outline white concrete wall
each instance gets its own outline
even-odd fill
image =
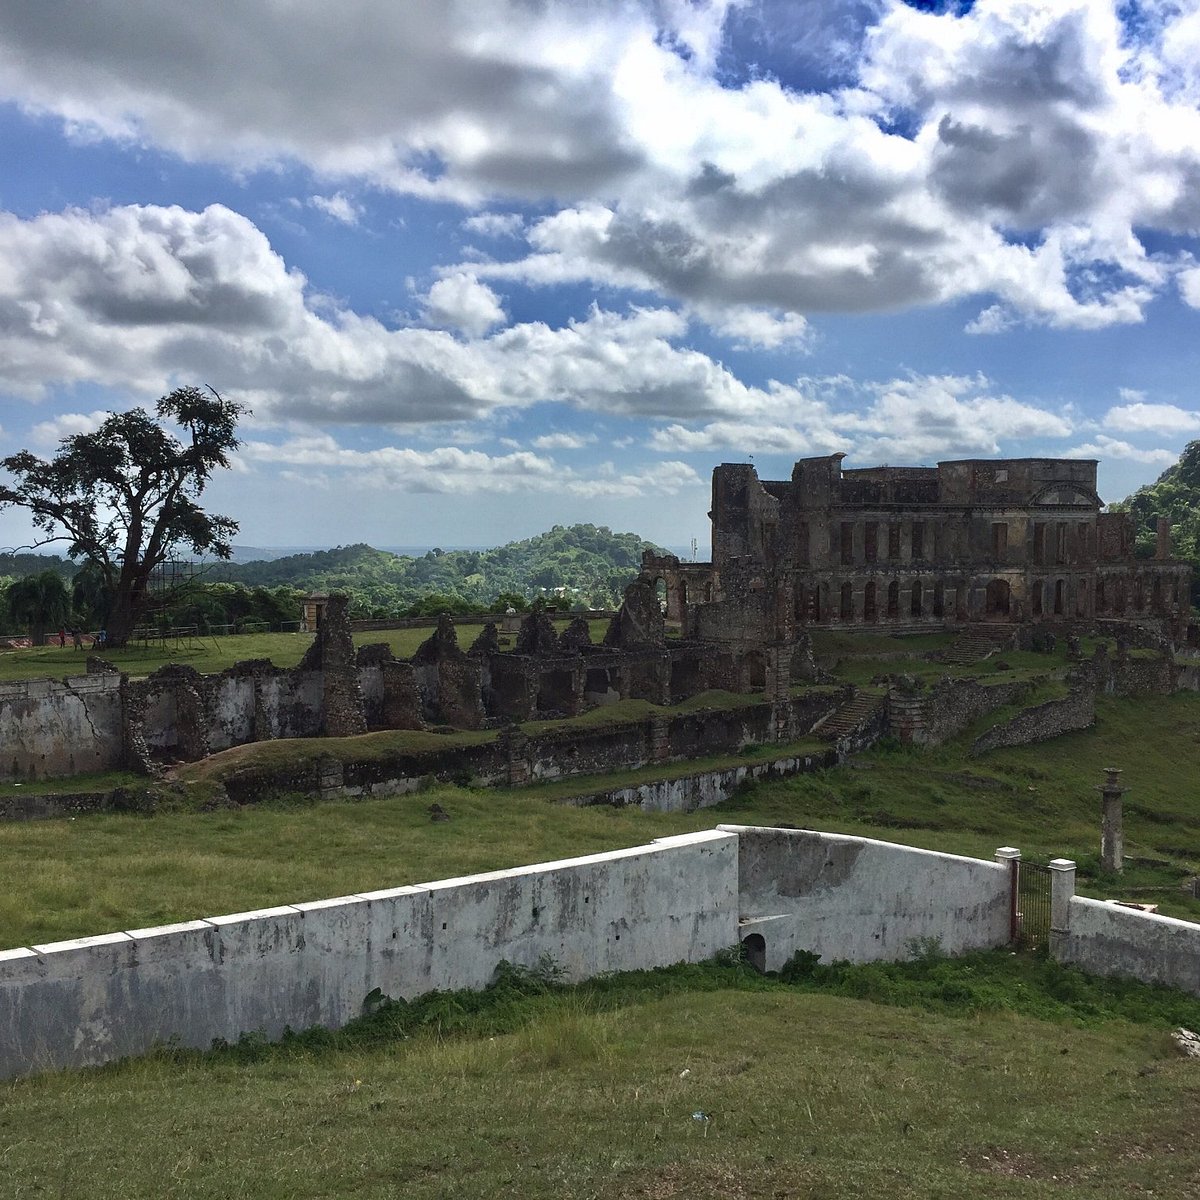
[[[1127,976],[1147,982],[1167,985],[1200,995],[1200,924],[1148,913],[1088,898],[1072,897],[1069,902],[1067,929],[1055,931],[1052,941],[1053,956],[1059,961],[1076,965],[1089,972],[1109,976]]]
[[[993,862],[928,851],[865,838],[808,831],[722,825],[717,828],[739,835],[739,875],[741,938],[757,932],[766,940],[766,970],[779,970],[797,950],[816,952],[825,961],[899,960],[910,957],[912,940],[935,938],[947,954],[1007,944],[1010,932],[1010,868]]]
[[[737,942],[737,837],[716,830],[663,839],[632,849],[488,874],[8,951],[0,953],[0,1079],[48,1068],[95,1064],[146,1051],[158,1041],[200,1047],[254,1030],[276,1038],[286,1027],[339,1026],[359,1014],[364,998],[377,986],[388,996],[409,998],[433,990],[486,986],[502,958],[530,967],[547,954],[573,978],[705,959]]]

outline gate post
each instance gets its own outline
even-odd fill
[[[1001,864],[1008,863],[1010,872],[1009,893],[1009,943],[1014,944],[1018,941],[1020,932],[1020,915],[1018,909],[1018,894],[1021,851],[1014,847],[1002,847],[995,850],[994,859]]]
[[[1061,961],[1070,924],[1070,902],[1075,893],[1076,862],[1059,857],[1048,864],[1051,872],[1051,910],[1049,944],[1050,958]]]

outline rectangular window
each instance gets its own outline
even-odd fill
[[[891,560],[898,560],[900,557],[900,549],[901,531],[899,523],[893,522],[889,524],[888,535],[888,555]]]
[[[867,563],[873,563],[877,561],[878,553],[878,522],[868,521],[864,527],[864,558]]]
[[[1056,541],[1056,563],[1065,563],[1067,560],[1067,524],[1059,522],[1055,527]]]
[[[911,557],[915,560],[920,560],[924,558],[924,545],[925,527],[924,522],[914,521],[912,527],[912,550]]]
[[[1005,558],[1007,550],[1007,544],[1008,526],[1006,522],[997,522],[992,524],[992,550],[993,558],[998,561]]]
[[[849,522],[842,522],[841,527],[841,563],[849,565],[854,563],[854,524]]]
[[[1046,527],[1044,522],[1035,522],[1033,528],[1033,554],[1035,563],[1044,563],[1046,554]]]

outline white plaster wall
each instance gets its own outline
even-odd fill
[[[912,939],[937,938],[942,950],[950,954],[1007,944],[1010,930],[1010,879],[1008,867],[988,861],[928,851],[865,838],[808,831],[721,825],[717,828],[739,835],[739,877],[742,936],[760,933],[766,942],[766,970],[779,970],[798,949],[815,952],[825,961],[900,960],[911,956]]]
[[[62,682],[45,679],[9,685],[0,690],[0,780],[58,777],[109,769],[120,764],[122,748],[120,677],[106,674],[70,677]]]
[[[737,941],[737,837],[715,830],[665,839],[627,850],[476,876],[21,949],[0,953],[0,1078],[47,1068],[96,1064],[144,1051],[160,1040],[201,1047],[254,1030],[276,1038],[286,1027],[339,1026],[360,1013],[363,1000],[377,986],[387,995],[410,998],[430,990],[486,986],[501,959],[531,966],[547,953],[575,980],[599,973],[702,960]]]
[[[1083,897],[1072,897],[1069,906],[1069,924],[1066,932],[1052,935],[1054,958],[1099,975],[1132,977],[1147,982],[1167,985],[1200,995],[1200,924],[1143,912]]]

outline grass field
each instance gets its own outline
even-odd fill
[[[1186,1197],[1200,1195],[1200,1142],[1193,1136],[1200,1089],[1196,1065],[1173,1054],[1167,1034],[1171,1024],[1200,1020],[1200,1003],[1145,987],[1098,983],[1052,965],[995,953],[957,962],[854,968],[790,986],[731,967],[696,967],[610,978],[567,990],[518,979],[485,994],[437,996],[383,1012],[343,1034],[301,1038],[274,1048],[252,1043],[214,1054],[165,1054],[97,1070],[0,1085],[0,1131],[5,1197],[280,1199],[414,1197],[677,1198],[888,1197],[911,1200],[1046,1196],[1111,1200],[1136,1195]]]
[[[166,664],[188,664],[201,673],[217,673],[241,661],[266,658],[281,668],[297,666],[313,637],[307,633],[248,633],[219,638],[200,638],[104,651],[103,657],[131,676],[146,676]],[[83,673],[87,652],[53,646],[0,651],[0,682],[78,674]],[[354,636],[356,645],[387,643],[397,657],[409,658],[434,629],[430,627],[365,632]],[[481,625],[464,625],[458,630],[460,645],[466,650],[481,630]],[[602,641],[608,623],[604,619],[588,622],[593,642]],[[571,618],[558,618],[554,623],[560,631],[566,628]],[[502,648],[510,648],[513,638],[501,637]]]
[[[22,945],[429,880],[637,844],[657,836],[712,826],[720,821],[779,824],[858,834],[988,858],[999,845],[1017,845],[1031,858],[1072,857],[1080,863],[1081,892],[1156,902],[1170,915],[1200,920],[1200,904],[1179,890],[1184,877],[1200,872],[1200,806],[1193,763],[1200,734],[1200,694],[1182,693],[1153,701],[1101,699],[1096,728],[1040,745],[1002,750],[972,760],[962,750],[972,735],[935,751],[880,747],[846,767],[753,786],[718,808],[677,815],[547,805],[576,787],[585,792],[596,785],[587,780],[512,791],[445,787],[404,797],[359,801],[271,803],[238,810],[162,813],[151,818],[114,814],[0,826],[0,877],[22,880],[22,887],[0,891],[0,946]],[[1127,870],[1120,880],[1098,874],[1101,766],[1124,768]],[[454,815],[451,823],[431,824],[425,809],[435,799]]]

